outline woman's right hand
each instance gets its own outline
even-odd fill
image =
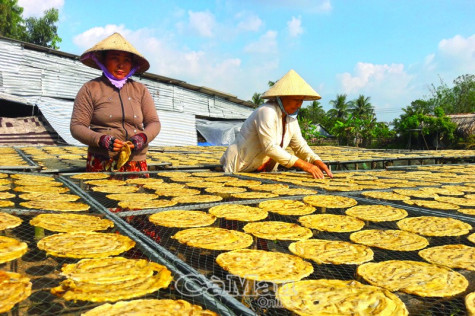
[[[112,151],[116,152],[120,151],[123,146],[124,146],[125,142],[122,141],[116,138],[115,137],[113,144],[113,149]]]
[[[112,151],[116,152],[120,151],[123,146],[125,142],[122,141],[110,135],[102,135],[99,142],[100,147],[101,147],[108,150],[108,151]]]

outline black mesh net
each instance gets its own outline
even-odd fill
[[[216,257],[223,252],[192,247],[181,244],[171,237],[182,229],[154,225],[147,219],[150,215],[161,211],[174,209],[207,211],[214,206],[224,204],[243,204],[257,207],[260,202],[269,199],[241,199],[227,196],[218,202],[197,204],[187,203],[164,208],[135,210],[117,208],[117,202],[107,198],[106,194],[91,191],[82,181],[76,183],[96,200],[118,216],[125,224],[131,227],[148,244],[159,253],[169,253],[174,260],[183,264],[182,272],[192,274],[197,273],[207,279],[210,283],[218,285],[230,296],[260,315],[285,315],[291,313],[283,308],[275,296],[276,284],[245,280],[230,274],[221,268],[216,262]],[[465,292],[454,297],[444,298],[431,298],[397,292],[398,296],[403,300],[412,315],[465,315],[464,295],[473,290],[472,284]],[[363,190],[345,193],[341,192],[327,192],[318,188],[319,194],[328,194],[346,196],[357,199],[359,205],[383,204],[405,209],[410,217],[427,215],[436,216],[443,215],[461,219],[468,223],[473,223],[473,217],[455,213],[443,213],[433,210],[409,206],[403,203],[370,199],[360,196]],[[366,281],[356,275],[357,265],[313,264],[315,270],[307,279],[333,279]],[[392,251],[373,247],[375,262],[390,260],[406,260],[423,261],[416,251]],[[254,237],[254,244],[249,248],[290,253],[288,247],[291,241],[271,240]],[[429,237],[429,247],[450,244],[460,244],[471,245],[466,236],[448,237]],[[313,238],[331,240],[350,241],[349,237],[351,233],[338,233],[313,230]],[[241,231],[246,222],[231,220],[220,218],[212,226]],[[363,229],[398,229],[396,222],[374,222],[366,221]],[[281,221],[299,224],[298,216],[282,215],[270,211],[266,221]],[[161,178],[166,183],[191,183],[198,174],[190,174],[182,181],[175,182],[169,175],[163,176],[159,173],[148,173],[151,178]],[[322,213],[344,215],[345,209],[317,208],[316,214]],[[474,274],[469,270],[457,269],[473,284]],[[263,183],[279,183],[268,179],[259,179],[246,176],[239,176],[235,178],[259,180]],[[272,199],[289,199],[302,200],[303,196],[280,196]],[[250,192],[254,190],[248,185],[245,191]],[[147,189],[142,187],[140,192],[147,192]],[[303,187],[294,185],[288,183],[292,187]],[[208,282],[203,286],[209,286]],[[204,194],[203,188],[200,193]]]
[[[225,251],[210,250],[183,245],[172,237],[182,229],[155,225],[148,220],[150,215],[167,210],[199,210],[207,212],[211,207],[224,204],[241,204],[257,207],[260,202],[272,199],[282,199],[303,200],[303,195],[282,195],[269,198],[241,198],[225,194],[220,201],[196,203],[193,199],[186,203],[179,202],[171,206],[150,208],[119,207],[117,200],[110,199],[107,193],[93,190],[96,185],[75,178],[68,174],[55,179],[70,188],[70,193],[79,194],[81,201],[92,206],[87,213],[109,218],[115,222],[115,227],[107,231],[127,235],[136,242],[136,246],[122,255],[127,258],[143,258],[167,265],[172,272],[174,280],[170,286],[145,297],[184,299],[221,314],[242,315],[255,313],[259,315],[292,315],[275,297],[276,285],[272,283],[245,280],[227,272],[216,263],[216,257]],[[66,301],[51,294],[50,289],[58,285],[63,279],[59,274],[62,264],[79,261],[75,259],[66,259],[47,255],[36,247],[37,240],[54,233],[29,225],[31,218],[39,213],[50,213],[55,211],[27,209],[21,207],[19,195],[13,184],[9,191],[16,196],[11,199],[15,205],[4,210],[20,217],[23,221],[21,226],[1,232],[6,235],[28,243],[29,251],[21,258],[2,265],[1,270],[16,271],[26,275],[33,281],[33,294],[18,305],[9,313],[38,315],[79,314],[100,304],[96,303]],[[315,190],[320,194],[329,194],[355,198],[359,205],[383,204],[405,209],[411,217],[428,215],[455,218],[474,225],[473,216],[454,211],[443,211],[411,206],[401,202],[371,199],[361,195],[364,189],[346,192],[330,192],[315,186],[255,177],[239,175],[234,176],[219,174],[214,177],[191,170],[182,170],[175,173],[161,172],[111,174],[109,178],[126,182],[116,186],[132,186],[137,188],[136,193],[154,193],[154,189],[148,188],[143,184],[125,181],[131,179],[159,179],[166,184],[180,184],[186,188],[198,190],[200,195],[207,195],[206,186],[197,183],[226,182],[254,180],[265,184],[287,183],[290,188],[306,188]],[[470,284],[466,291],[453,297],[441,298],[424,297],[398,292],[396,293],[406,305],[411,315],[466,315],[464,296],[474,290],[474,272],[462,269],[454,269],[466,277]],[[319,264],[312,262],[315,271],[305,279],[329,279],[356,280],[368,284],[356,274],[357,264]],[[372,247],[375,262],[390,260],[406,260],[423,261],[416,251],[394,251]],[[269,240],[255,237],[250,248],[291,254],[288,248],[292,241],[280,240]],[[456,244],[472,245],[466,236],[428,237],[429,247],[441,245]],[[350,242],[350,232],[341,233],[313,230],[313,238]],[[218,218],[212,226],[241,231],[246,222]],[[299,224],[299,216],[283,215],[270,211],[266,221],[280,221]],[[396,222],[375,222],[365,221],[364,229],[398,229]],[[345,215],[345,208],[318,208],[314,214],[330,214]],[[241,182],[244,192],[260,192],[253,182]],[[172,201],[174,196],[158,196],[158,200]],[[302,174],[294,174],[293,178],[300,178]],[[454,184],[441,182],[438,186]],[[230,183],[222,187],[234,187]],[[360,181],[369,181],[361,177]]]

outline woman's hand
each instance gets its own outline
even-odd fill
[[[146,144],[147,140],[147,136],[143,133],[139,133],[139,134],[134,135],[130,140],[132,144],[131,146],[129,143],[129,147],[135,151],[140,151]]]
[[[301,169],[302,170],[307,172],[313,176],[313,178],[318,179],[323,179],[324,177],[324,175],[322,171],[319,167],[315,165],[305,161],[301,159],[298,159],[294,165],[296,167]]]
[[[124,146],[125,142],[122,141],[116,138],[115,137],[113,144],[113,149],[112,151],[116,152],[120,151],[123,146]]]
[[[301,159],[298,159],[294,166],[301,169],[302,170],[307,172],[313,176],[313,178],[318,179],[322,179],[325,177],[323,172],[325,172],[330,178],[334,178],[332,173],[324,162],[320,160],[313,161],[315,162],[312,164]]]
[[[333,178],[333,175],[331,171],[328,167],[323,161],[319,160],[316,160],[312,163],[315,165],[321,170],[325,172],[330,178]]]
[[[126,143],[110,135],[102,135],[99,142],[100,147],[101,147],[108,150],[109,151],[119,152],[124,145]],[[130,148],[133,149],[135,145],[129,145]]]

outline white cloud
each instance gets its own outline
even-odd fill
[[[461,75],[475,73],[475,34],[468,37],[457,35],[448,39],[443,39],[439,42],[436,51],[428,55],[419,63],[410,66],[410,72],[417,76],[413,83],[414,87],[418,86],[419,94],[419,98],[424,98],[430,95],[429,88],[432,84],[436,86],[440,85],[441,81],[451,86],[454,79]]]
[[[389,79],[407,77],[407,75],[404,70],[404,65],[400,64],[384,65],[379,65],[368,63],[358,62],[355,68],[355,74],[354,76],[349,73],[344,73],[339,75],[344,93],[350,94],[355,93],[363,89],[381,84]]]
[[[269,30],[259,38],[259,40],[252,42],[245,46],[244,51],[250,53],[259,53],[263,54],[267,53],[276,52],[277,48],[277,32],[275,31]]]
[[[444,39],[439,42],[437,58],[439,67],[445,70],[450,69],[460,72],[459,75],[475,72],[475,34],[467,38],[457,35],[449,39]]]
[[[204,11],[198,12],[188,11],[189,25],[190,29],[197,33],[199,35],[205,37],[213,37],[216,24],[216,22],[213,14],[208,11]]]
[[[433,71],[435,68],[434,62],[435,56],[435,54],[428,54],[430,55],[426,56],[423,63],[425,68]]]
[[[32,17],[42,17],[45,11],[52,8],[61,9],[64,5],[64,0],[39,0],[41,1],[35,0],[18,0],[18,5],[24,8],[23,13],[23,18]]]
[[[450,39],[445,39],[441,40],[438,46],[439,49],[442,54],[449,56],[460,58],[462,57],[465,60],[474,60],[475,56],[475,35],[465,38],[459,35],[457,35]]]
[[[375,108],[376,115],[379,121],[387,121],[398,115],[402,112],[402,108],[410,105],[410,102],[419,97],[414,97],[415,93],[414,88],[411,86],[414,76],[407,73],[402,64],[380,65],[376,64],[359,62],[355,67],[354,74],[346,73],[337,75],[341,85],[343,93],[347,94],[349,100],[354,99],[360,95],[370,96],[370,101]]]
[[[316,8],[317,11],[320,12],[325,13],[323,12],[328,12],[332,11],[332,7],[331,2],[330,0],[322,0],[321,2],[320,0]]]
[[[292,17],[292,19],[291,20],[287,22],[287,25],[288,31],[291,37],[296,37],[302,34],[303,33],[303,29],[301,24],[301,20],[300,16],[299,18]]]
[[[442,81],[450,86],[455,78],[464,74],[475,73],[475,34],[467,37],[456,35],[451,38],[441,40],[434,52],[423,57],[421,61],[406,68],[402,64],[380,65],[368,63],[357,63],[353,73],[345,73],[337,75],[342,91],[348,95],[349,99],[354,99],[360,94],[371,97],[371,102],[376,109],[378,120],[391,120],[402,113],[402,108],[409,106],[412,101],[427,98],[430,94],[429,87],[433,84],[437,87]]]
[[[146,39],[154,43],[153,47],[149,47],[144,50],[145,56],[150,56],[149,61],[151,65],[149,72],[185,81],[191,84],[201,86],[205,86],[227,93],[233,94],[242,97],[243,73],[241,67],[242,60],[238,58],[223,58],[216,56],[211,52],[203,51],[183,51],[174,47],[168,46],[169,42],[163,42],[157,39]]]
[[[236,15],[236,17],[239,21],[237,27],[239,30],[248,31],[258,31],[263,24],[263,22],[259,17],[254,14],[248,14],[241,12]]]
[[[327,13],[332,11],[331,0],[295,0],[289,1],[291,0],[258,0],[259,4],[268,6],[274,8],[279,7],[288,8],[291,10],[295,10],[300,12],[303,10],[307,13]],[[256,0],[241,0],[241,2],[247,2],[255,6]]]
[[[107,25],[104,27],[95,27],[88,30],[74,37],[73,40],[74,44],[83,50],[89,49],[98,42],[113,34],[114,32],[118,32],[129,40],[133,44],[131,39],[132,32],[126,29],[124,25]]]

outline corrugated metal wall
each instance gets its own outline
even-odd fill
[[[45,118],[48,122],[50,126],[52,126],[65,142],[69,144],[79,146],[84,145],[72,137],[69,130],[73,101],[62,100],[53,98],[42,97],[38,98],[32,97],[28,98],[30,103],[36,104]]]
[[[77,56],[59,52],[52,52],[46,48],[34,47],[30,44],[23,43],[0,37],[0,91],[12,95],[25,97],[28,101],[38,105],[44,115],[50,123],[67,142],[73,144],[77,144],[69,134],[69,120],[72,109],[72,105],[77,92],[84,83],[100,75],[100,71],[85,66],[77,60]],[[163,126],[162,135],[158,137],[158,142],[162,145],[196,144],[195,116],[229,119],[246,119],[253,110],[241,103],[246,103],[233,96],[222,93],[210,93],[211,89],[191,85],[184,82],[172,79],[167,81],[166,78],[151,74],[146,74],[141,77],[133,76],[134,80],[141,82],[147,86],[153,96],[159,114],[163,112],[162,124],[166,121],[167,127]],[[193,126],[193,132],[189,129]]]
[[[158,110],[158,114],[162,125],[162,128],[158,136],[151,142],[151,146],[174,146],[197,145],[197,137],[195,117],[194,115],[176,112]],[[36,104],[50,125],[54,127],[56,131],[68,144],[81,146],[82,144],[71,136],[69,127],[72,109],[73,105],[73,101],[68,101],[51,98],[28,98],[29,102]]]
[[[194,115],[186,114],[177,112],[163,111],[158,110],[158,113],[162,127],[161,131],[154,141],[150,144],[153,146],[176,146],[197,145],[197,135],[195,117]]]

